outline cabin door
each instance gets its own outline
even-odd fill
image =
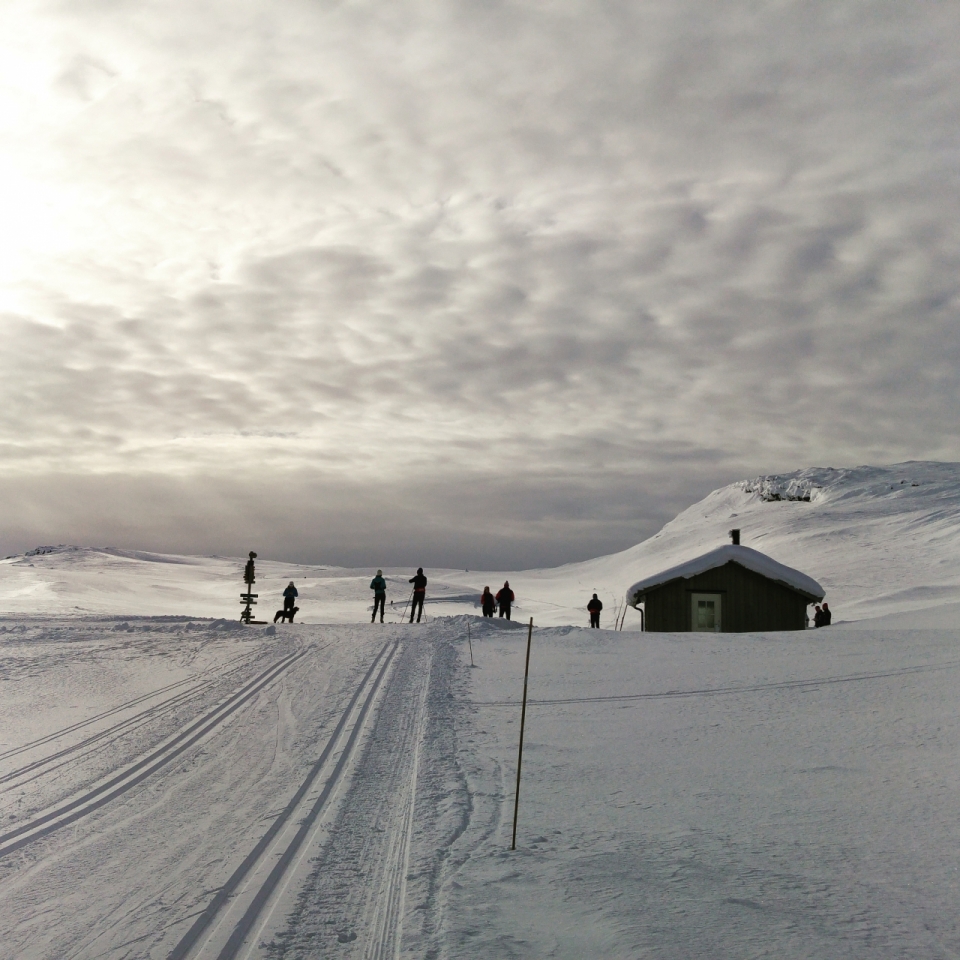
[[[721,632],[721,594],[693,593],[691,597],[692,607],[692,630],[696,632]]]

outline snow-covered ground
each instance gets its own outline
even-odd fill
[[[271,627],[238,624],[241,561],[66,548],[0,563],[0,958],[184,957],[625,957],[958,957],[960,764],[955,686],[960,678],[960,465],[906,464],[848,471],[814,470],[731,485],[690,508],[650,540],[624,553],[554,570],[486,573],[432,570],[425,624],[398,623],[413,571],[386,571],[395,603],[384,626],[370,624],[369,571],[258,562],[258,588],[268,620],[288,579],[299,585],[304,623]],[[643,634],[632,610],[623,632],[583,630],[589,593],[600,592],[606,624],[629,584],[722,544],[735,525],[746,544],[819,580],[841,624],[825,630],[761,635]],[[509,850],[527,618],[535,618],[517,850]],[[481,588],[507,578],[518,595],[513,622],[482,620],[475,606]]]

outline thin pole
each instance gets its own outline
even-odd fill
[[[411,601],[413,597],[413,593],[415,592],[415,587],[411,592],[410,596],[407,601],[404,608],[403,612],[401,615],[401,621],[399,622],[404,622],[406,618],[406,613]]]
[[[472,643],[470,633],[470,625],[468,622],[468,642],[470,653],[471,663],[471,667],[474,667],[474,663],[472,649]]]
[[[522,706],[518,759],[515,804],[511,850],[516,850],[516,840],[520,786],[524,732],[530,656],[533,624],[532,616],[529,622]]]

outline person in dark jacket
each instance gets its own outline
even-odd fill
[[[515,598],[514,592],[510,589],[509,582],[505,581],[503,588],[496,593],[496,599],[499,605],[499,618],[506,617],[509,621],[511,618],[511,605]]]
[[[594,593],[591,600],[588,603],[587,608],[590,615],[590,624],[591,628],[600,628],[600,613],[603,607],[602,603],[599,599],[597,593]]]
[[[822,626],[829,626],[832,621],[832,613],[829,608],[828,604],[824,602],[821,609],[822,619]]]
[[[423,568],[418,568],[417,574],[408,581],[413,584],[412,605],[410,617],[410,623],[414,622],[414,613],[417,613],[416,619],[418,623],[420,622],[425,596],[425,591],[427,583],[427,579],[423,572]]]
[[[820,605],[815,605],[814,623],[814,627],[817,628],[824,626],[824,615]]]
[[[485,586],[484,591],[481,597],[481,606],[483,616],[493,618],[496,607],[496,602],[495,598],[491,592],[489,586]]]
[[[378,606],[380,611],[380,622],[384,623],[384,610],[386,594],[386,583],[382,574],[382,570],[378,569],[376,575],[370,583],[370,589],[374,590],[374,594],[375,600],[371,622],[372,624],[376,619]]]
[[[299,594],[292,580],[283,591],[283,601],[284,605],[282,609],[277,611],[274,618],[274,624],[278,621],[294,623],[295,614],[300,610],[296,603],[296,599]]]

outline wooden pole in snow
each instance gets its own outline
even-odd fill
[[[472,644],[470,632],[470,625],[468,622],[468,642],[470,653],[471,663],[471,667],[474,667],[474,663],[472,651]]]
[[[533,618],[531,617],[529,622],[522,706],[520,733],[518,753],[518,760],[513,827],[511,850],[515,850],[517,829],[523,744],[525,721],[530,656],[532,636]]]

